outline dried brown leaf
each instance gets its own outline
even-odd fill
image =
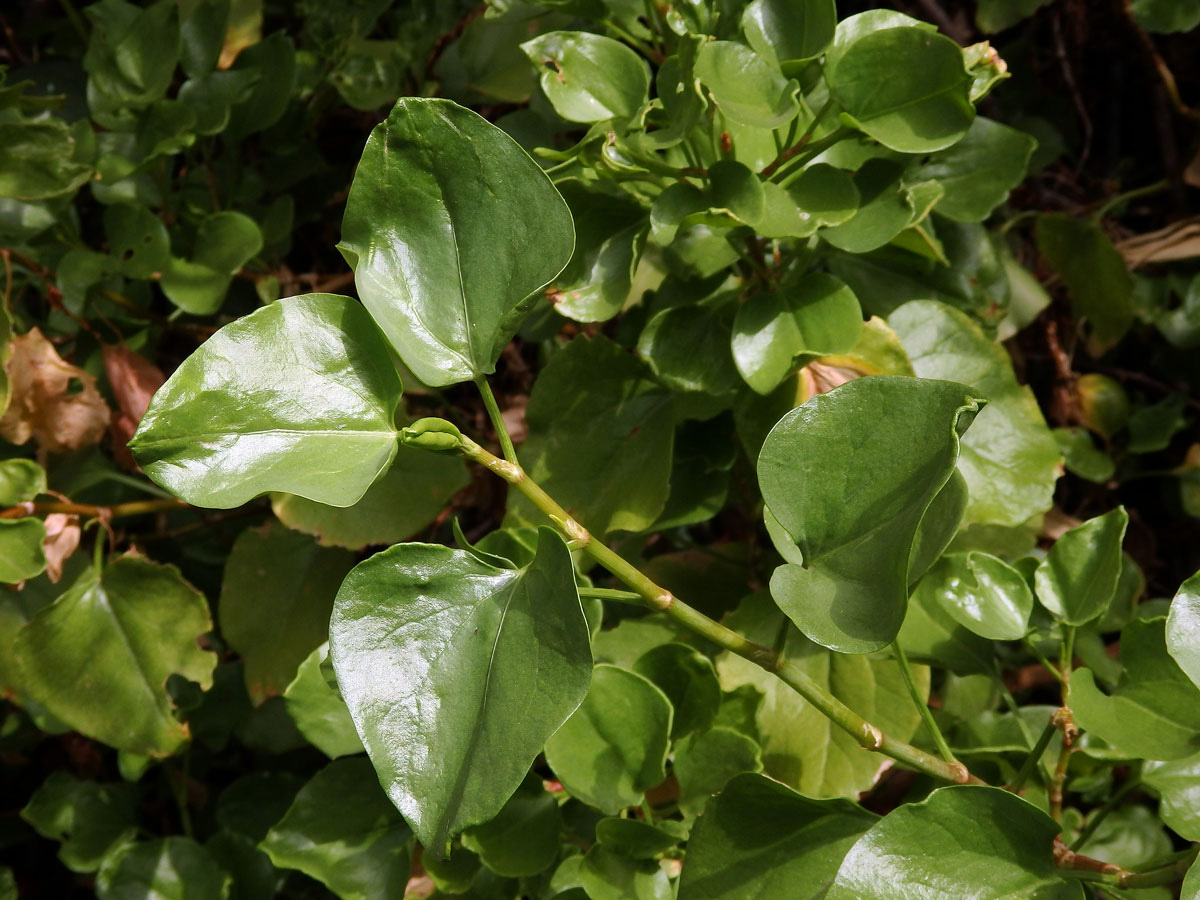
[[[154,393],[166,379],[161,370],[146,358],[124,345],[103,347],[103,358],[106,375],[119,409],[111,422],[110,433],[113,454],[119,464],[136,472],[138,468],[126,445],[132,436],[147,408]]]
[[[71,514],[55,513],[46,516],[45,523],[46,538],[42,541],[46,560],[46,573],[51,583],[58,583],[62,576],[64,563],[77,549],[80,543],[81,531],[79,524],[79,516]]]

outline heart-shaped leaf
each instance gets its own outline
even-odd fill
[[[129,446],[150,478],[191,504],[216,508],[231,508],[267,491],[283,491],[335,506],[352,506],[391,463],[397,448],[394,414],[403,389],[386,344],[368,314],[355,301],[337,295],[311,294],[278,301],[222,328],[178,368],[155,395]]]
[[[569,209],[544,172],[511,137],[474,113],[447,100],[408,98],[400,99],[386,120],[372,131],[350,189],[339,248],[354,269],[358,293],[407,366],[426,385],[441,387],[492,372],[497,358],[531,308],[537,292],[555,278],[571,258],[575,235]]]
[[[936,563],[922,581],[922,590],[932,592],[952,618],[975,633],[990,640],[1018,640],[1028,632],[1030,616],[1033,610],[1033,596],[1024,577],[997,557],[978,551],[948,554]]]
[[[909,563],[916,534],[925,510],[949,478],[957,461],[960,437],[984,402],[970,388],[954,383],[893,376],[875,376],[854,380],[816,397],[784,416],[767,437],[758,460],[759,480],[765,504],[803,557],[803,565],[789,563],[776,569],[770,585],[773,598],[802,631],[819,644],[846,653],[872,652],[886,646],[900,630],[907,604]]]
[[[497,569],[466,552],[435,545],[399,544],[372,557],[351,571],[338,594],[330,624],[330,649],[339,685],[361,737],[388,794],[430,852],[444,856],[455,833],[495,817],[517,787],[547,740],[583,701],[591,674],[590,635],[577,594],[569,552],[555,532],[541,529],[536,558],[525,569]]]

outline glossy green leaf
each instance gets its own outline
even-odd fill
[[[1123,259],[1097,224],[1065,214],[1040,214],[1037,224],[1037,242],[1039,250],[1048,263],[1061,275],[1070,296],[1073,311],[1077,319],[1086,319],[1090,330],[1089,349],[1093,355],[1099,355],[1117,343],[1133,323],[1133,281]]]
[[[859,128],[888,148],[907,153],[922,153],[945,149],[960,140],[967,132],[975,116],[969,97],[971,80],[965,68],[961,48],[950,38],[915,27],[896,27],[873,31],[850,42],[835,60],[826,62],[825,74],[832,96]],[[905,77],[896,77],[896,72],[905,72]]]
[[[667,501],[674,432],[671,393],[653,380],[646,366],[601,335],[591,339],[577,338],[555,355],[541,371],[533,388],[525,414],[530,433],[519,453],[524,469],[553,497],[597,535],[617,530],[642,531],[655,522]],[[509,515],[519,522],[540,523],[545,519],[514,490],[509,496]]]
[[[942,580],[935,576],[920,579],[911,593],[907,612],[897,640],[911,659],[939,666],[959,675],[994,673],[994,652],[992,643],[976,634],[951,616],[942,602]]]
[[[926,573],[948,547],[957,533],[968,499],[966,484],[960,473],[956,470],[931,502],[922,519],[916,535],[909,563],[909,583],[913,584]]]
[[[172,302],[183,311],[196,315],[208,315],[216,312],[222,305],[235,273],[262,249],[263,239],[258,224],[248,216],[232,211],[223,211],[211,215],[202,221],[197,231],[192,255],[187,258],[172,257],[167,263],[160,282],[163,291]]]
[[[1018,640],[1029,632],[1029,618],[1033,610],[1033,595],[1023,576],[1000,559],[987,553],[974,552],[947,554],[925,576],[923,589],[932,591],[951,617],[974,633],[990,640]]]
[[[787,195],[796,207],[802,226],[794,236],[799,237],[809,236],[819,228],[840,225],[853,217],[858,209],[862,198],[855,181],[849,174],[824,163],[816,163],[806,167],[786,188]]]
[[[754,717],[762,738],[762,756],[765,773],[811,797],[854,797],[872,787],[881,775],[880,761],[777,678],[744,658],[724,653],[716,663],[723,688],[730,690],[750,684],[764,695]],[[880,656],[849,655],[832,652],[811,642],[794,627],[784,628],[786,619],[764,591],[746,598],[737,611],[726,618],[726,624],[751,640],[771,647],[783,628],[782,653],[845,704],[891,736],[907,741],[915,733],[921,721],[895,662]],[[918,690],[928,692],[929,669],[916,667]]]
[[[1101,692],[1090,669],[1075,669],[1070,680],[1068,702],[1080,727],[1105,741],[1122,754],[1132,757],[1155,760],[1171,760],[1193,755],[1200,749],[1200,691],[1167,653],[1164,618],[1136,619],[1121,631],[1120,657],[1124,670],[1118,683],[1109,695]]]
[[[204,687],[211,685],[216,656],[199,648],[196,638],[212,629],[206,598],[181,578],[177,569],[129,555],[107,564],[100,573],[91,567],[53,604],[35,615],[18,634],[13,651],[24,689],[38,703],[79,732],[115,748],[149,756],[167,756],[177,751],[188,739],[188,727],[177,719],[165,685],[169,676],[177,674]]]
[[[586,699],[579,708],[545,744],[546,761],[569,794],[610,815],[615,815],[625,808],[640,803],[645,791],[660,784],[666,777],[665,767],[672,720],[672,705],[659,688],[638,674],[606,664],[596,665]]]
[[[1037,569],[1035,585],[1039,601],[1059,619],[1069,625],[1083,625],[1102,615],[1109,608],[1116,590],[1122,567],[1121,545],[1130,519],[1122,506],[1068,531],[1057,540]]]
[[[741,24],[747,40],[759,55],[780,65],[811,59],[821,54],[832,41],[837,21],[837,12],[834,0],[753,0],[742,13]]]
[[[43,837],[60,842],[58,857],[72,872],[89,873],[99,868],[104,857],[112,848],[133,838],[137,830],[137,799],[133,785],[78,780],[64,771],[55,771],[42,783],[21,812],[21,817]]]
[[[536,556],[526,569],[494,569],[467,552],[433,545],[402,543],[374,556],[351,571],[338,595],[330,625],[330,649],[340,688],[389,797],[403,813],[427,850],[444,856],[452,834],[494,818],[520,783],[546,740],[583,701],[591,673],[590,634],[577,596],[570,555],[555,532],[542,528]]]
[[[305,738],[331,759],[365,752],[355,728],[347,706],[337,689],[328,682],[323,669],[329,659],[327,642],[311,652],[299,666],[293,679],[284,690],[283,695],[288,715]]]
[[[1181,900],[1200,900],[1200,864],[1194,863],[1189,869],[1183,881],[1180,896]]]
[[[672,642],[653,648],[638,658],[632,669],[655,684],[667,696],[674,710],[671,737],[677,739],[690,733],[708,728],[715,718],[721,700],[721,690],[713,664],[707,657],[685,644]]]
[[[1050,508],[1059,465],[1057,445],[1029,387],[1018,384],[1005,348],[988,340],[979,327],[963,313],[933,301],[915,301],[898,308],[887,320],[901,339],[918,377],[956,380],[978,390],[989,401],[962,440],[959,464],[970,494],[964,521],[1016,526]]]
[[[0,520],[0,583],[15,584],[37,576],[45,569],[46,561],[43,545],[46,535],[45,527],[41,519],[30,516],[9,520]]]
[[[390,464],[396,452],[395,412],[402,386],[381,335],[362,307],[348,298],[323,293],[283,299],[221,329],[178,368],[155,396],[129,446],[148,476],[194,505],[229,509],[267,491],[284,491],[332,505],[352,506]]]
[[[0,197],[29,202],[52,198],[72,193],[93,177],[93,168],[86,161],[76,160],[77,143],[70,128],[60,120],[51,118],[28,121],[18,119],[0,122]]]
[[[306,657],[327,640],[329,618],[339,585],[357,560],[351,553],[338,549],[321,548],[308,536],[271,523],[260,529],[247,529],[237,537],[226,563],[218,607],[218,619],[222,635],[243,659],[247,691],[255,705],[282,693]]]
[[[899,632],[907,605],[909,561],[921,517],[953,471],[958,454],[960,436],[983,403],[970,389],[959,384],[894,376],[876,376],[854,380],[815,398],[784,416],[767,437],[758,459],[759,481],[765,503],[803,557],[803,566],[792,562],[778,568],[772,576],[771,591],[777,603],[809,638],[840,652],[872,652],[886,646]]]
[[[814,800],[762,776],[748,773],[734,778],[707,807],[693,828],[679,888],[679,900],[817,900],[824,897],[847,851],[876,820],[876,816],[850,802],[839,800]]]
[[[639,337],[637,351],[663,383],[677,391],[722,395],[732,393],[739,381],[731,350],[730,336],[735,312],[729,305],[710,305],[698,308],[683,306],[671,307],[658,313],[649,321]]]
[[[465,463],[461,459],[401,446],[390,468],[353,506],[342,508],[326,505],[291,494],[272,495],[272,508],[278,518],[291,529],[314,535],[319,543],[357,550],[369,545],[393,544],[408,539],[429,526],[446,507],[454,494],[467,485],[469,477]]]
[[[199,0],[183,15],[181,25],[181,67],[192,78],[212,71],[217,65],[229,22],[230,0]]]
[[[800,108],[797,98],[798,86],[796,82],[787,80],[765,60],[748,47],[735,42],[718,40],[705,43],[700,47],[695,66],[695,75],[708,91],[718,110],[733,121],[762,128],[777,128],[799,115]]]
[[[1142,776],[1145,783],[1160,795],[1159,814],[1163,822],[1186,840],[1200,840],[1200,753],[1183,758],[1167,761],[1147,761],[1142,767]]]
[[[1038,141],[1025,133],[987,118],[977,117],[964,137],[951,147],[934,155],[909,176],[914,181],[933,179],[941,184],[945,192],[936,207],[938,213],[961,222],[981,222],[1006,200],[1010,191],[1024,179]]]
[[[611,851],[598,843],[587,852],[580,869],[580,880],[587,896],[593,900],[672,900],[673,894],[670,881],[662,868],[653,860],[637,860]]]
[[[858,300],[844,283],[829,275],[814,272],[797,282],[781,286],[773,292],[758,292],[738,306],[733,328],[732,348],[734,360],[743,378],[759,394],[768,394],[778,386],[798,362],[814,357],[844,353],[854,348],[861,333],[863,320]]]
[[[438,388],[493,371],[495,361],[537,299],[536,294],[562,270],[572,255],[574,233],[569,209],[546,176],[513,139],[471,111],[445,100],[404,98],[369,138],[348,196],[340,249],[353,268],[360,297],[407,365],[422,382]]]
[[[609,816],[597,822],[595,830],[597,842],[614,853],[636,859],[650,859],[658,856],[676,845],[687,836],[687,828],[683,823],[668,819],[654,824],[644,821]]]
[[[852,184],[858,201],[841,221],[829,221],[830,226],[821,232],[821,237],[837,248],[850,253],[866,253],[884,246],[891,241],[913,222],[914,214],[912,205],[902,182],[904,168],[892,159],[873,158],[867,160],[853,176]],[[835,209],[850,200],[848,196],[833,204]],[[829,191],[835,183],[831,181],[823,190]]]
[[[260,844],[276,867],[296,869],[327,886],[342,900],[385,900],[403,894],[409,873],[411,832],[384,794],[369,761],[363,756],[331,762],[300,789],[287,813],[275,823]]]
[[[272,126],[281,119],[289,104],[297,76],[297,53],[292,41],[285,31],[279,30],[247,47],[239,53],[231,71],[252,73],[255,77],[252,88],[247,96],[233,106],[229,125],[225,132],[227,139],[234,141]],[[238,15],[235,8],[231,15]]]
[[[687,816],[699,814],[714,795],[720,793],[731,779],[743,773],[761,773],[763,766],[760,749],[755,740],[734,728],[718,725],[708,730],[690,735],[675,745],[673,752],[673,773],[679,786],[679,807]]]
[[[992,787],[955,786],[938,789],[923,802],[901,806],[876,824],[848,851],[826,900],[1082,900],[1080,885],[1058,878],[1051,849],[1061,826],[1033,805],[1011,793]]]
[[[542,89],[558,114],[569,121],[589,123],[633,116],[648,98],[650,71],[645,61],[634,51],[620,42],[600,35],[574,31],[558,31],[540,35],[520,47],[539,71]]]
[[[150,841],[126,843],[105,858],[96,877],[96,897],[100,900],[133,900],[138,897],[147,900],[225,900],[230,896],[231,878],[217,863],[207,849],[188,837],[173,836]]]
[[[1166,643],[1168,651],[1174,660],[1196,685],[1200,687],[1200,572],[1183,582],[1171,603],[1166,626]]]
[[[562,822],[555,796],[544,788],[541,778],[531,772],[498,814],[488,823],[466,830],[463,835],[463,845],[476,853],[487,868],[498,875],[514,878],[532,876],[549,869],[558,858]]]
[[[551,298],[558,313],[581,322],[606,321],[619,313],[630,296],[634,276],[646,238],[645,211],[637,204],[610,194],[584,190],[571,180],[560,188],[571,209],[576,225],[576,246],[570,262],[554,281]]]

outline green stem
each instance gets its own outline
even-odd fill
[[[516,451],[495,397],[485,376],[479,374],[474,380],[481,394],[490,419],[502,449],[504,458],[509,462],[516,465],[517,461]]]
[[[86,43],[89,39],[88,31],[80,14],[71,0],[59,0],[59,4],[70,22],[73,28],[84,41]]]
[[[957,764],[958,762],[950,748],[927,703],[921,696],[910,664],[906,654],[898,641],[893,641],[892,648],[910,696],[920,715],[922,720],[933,739],[943,759],[948,763]]]
[[[1143,196],[1154,194],[1166,190],[1170,187],[1170,183],[1166,178],[1157,182],[1115,195],[1106,202],[1090,217],[1092,222],[1098,223],[1114,208],[1124,202]]]
[[[786,148],[778,153],[777,157],[762,170],[760,174],[766,178],[770,178],[778,169],[801,151],[811,139],[818,125],[833,103],[831,99],[821,107],[798,140],[793,140],[799,117],[793,119],[787,138],[784,142]]]
[[[1085,828],[1071,845],[1070,850],[1078,852],[1094,834],[1105,818],[1119,806],[1126,796],[1141,785],[1140,777],[1131,777],[1108,799],[1104,805],[1091,816]]]
[[[791,176],[799,172],[814,158],[852,134],[854,130],[847,127],[840,127],[825,137],[809,144],[805,152],[773,172],[769,179],[782,185],[787,183]]]
[[[1180,881],[1185,876],[1195,860],[1200,846],[1194,846],[1171,862],[1155,868],[1139,872],[1108,864],[1101,864],[1086,857],[1079,857],[1072,853],[1059,860],[1058,875],[1090,883],[1105,884],[1128,889],[1141,889],[1170,884]]]
[[[1058,730],[1057,726],[1053,718],[1051,718],[1008,788],[1011,792],[1018,793],[1035,769],[1036,769],[1050,742]]]
[[[643,601],[641,595],[627,591],[611,589],[587,587],[578,587],[578,593],[581,598],[592,598],[627,603],[635,603],[640,605]]]
[[[1030,638],[1022,638],[1022,642],[1030,652],[1044,667],[1049,672],[1060,682],[1063,682],[1063,675],[1059,668],[1052,663]]]
[[[637,594],[645,606],[664,615],[723,649],[741,656],[780,678],[819,711],[854,738],[863,748],[879,752],[915,770],[947,782],[983,784],[960,763],[948,762],[904,742],[892,738],[854,712],[794,663],[778,656],[772,649],[751,641],[679,600],[610,548],[598,541],[517,465],[499,458],[464,436],[460,444],[463,455],[493,472],[518,490],[549,518],[564,536],[586,550],[591,557]]]

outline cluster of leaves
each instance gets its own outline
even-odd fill
[[[1145,477],[1173,485],[1182,520],[1200,511],[1200,452],[1180,447],[1192,400],[1183,392],[1131,397],[1101,366],[1135,331],[1179,350],[1200,341],[1200,281],[1154,240],[1114,242],[1102,225],[1124,196],[1087,218],[1058,211],[1014,215],[1008,195],[1064,146],[976,113],[1007,68],[989,43],[964,46],[903,13],[873,9],[840,19],[832,0],[494,1],[482,16],[445,3],[308,2],[272,34],[254,2],[100,0],[51,32],[62,58],[26,64],[0,92],[0,233],[6,270],[0,384],[0,617],[1,749],[18,761],[21,826],[0,841],[55,840],[61,863],[100,898],[419,897],[732,900],[736,898],[1126,898],[1200,897],[1200,801],[1200,580],[1153,600],[1125,540],[1131,517],[1103,487]],[[1004,346],[1065,314],[1029,268],[1035,249],[1069,298],[1068,335],[1096,370],[1078,377],[1068,357],[1051,421]],[[1153,32],[1194,28],[1188,3],[1134,2],[1133,20]],[[981,30],[1007,28],[1046,4],[979,3]],[[1073,482],[1100,486],[1075,517],[1054,502],[1065,465]],[[355,122],[352,171],[327,163],[327,133]],[[61,897],[20,868],[0,870],[0,898],[21,886]],[[338,272],[323,224],[342,204]]]

